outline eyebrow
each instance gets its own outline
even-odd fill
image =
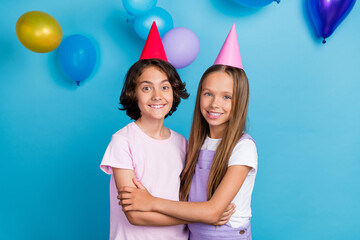
[[[234,93],[227,91],[224,91],[220,93],[223,93],[231,95]],[[211,90],[207,88],[204,88],[203,87],[202,92],[205,91],[210,91],[211,93]]]
[[[145,80],[143,81],[142,81],[138,84],[140,85],[145,83],[148,84],[153,85],[153,83],[149,81]],[[161,81],[160,84],[165,82],[169,82],[170,84],[169,80],[165,79]]]

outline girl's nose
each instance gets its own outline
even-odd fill
[[[211,102],[210,105],[212,108],[218,108],[219,106],[219,99],[216,97],[214,97]]]

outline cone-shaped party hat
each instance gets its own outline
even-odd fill
[[[166,55],[161,39],[160,35],[157,28],[155,21],[154,21],[152,25],[148,36],[140,58],[140,60],[145,59],[149,59],[154,58],[159,59],[164,61],[168,61]]]
[[[214,65],[226,65],[243,69],[240,53],[239,48],[236,30],[235,25],[235,23],[234,23],[216,59],[214,63]]]

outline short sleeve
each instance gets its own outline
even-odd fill
[[[114,134],[105,152],[104,156],[100,165],[101,170],[108,174],[112,174],[112,167],[126,169],[134,170],[131,152],[131,150],[128,142],[123,136]]]
[[[257,170],[258,160],[257,152],[255,143],[252,140],[248,139],[244,139],[240,141],[239,141],[237,145],[236,145],[230,158],[228,166],[239,165],[243,165],[248,166],[252,168],[249,174],[251,175],[255,174]]]

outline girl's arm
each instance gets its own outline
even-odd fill
[[[134,225],[153,226],[166,226],[184,224],[191,222],[184,220],[178,218],[169,216],[158,212],[152,211],[125,211],[125,214],[129,222]],[[125,186],[132,187],[136,187],[132,181],[135,177],[133,170],[113,168],[113,172],[115,180],[116,186],[118,190]],[[234,206],[229,205],[219,218],[214,222],[214,225],[222,225],[226,223],[230,218],[234,211]]]
[[[189,223],[186,221],[172,217],[156,212],[150,212],[130,211],[126,211],[125,214],[128,220],[132,225],[155,226],[166,226],[184,224]],[[122,187],[126,186],[135,187],[134,182],[133,184],[132,179],[136,177],[133,170],[113,168],[113,172],[116,186],[118,190]]]
[[[223,179],[210,200],[205,202],[195,202],[173,201],[154,197],[149,194],[146,189],[139,189],[128,187],[120,187],[120,193],[118,197],[121,199],[121,203],[125,212],[136,210],[143,211],[154,211],[175,217],[175,218],[182,219],[186,221],[197,222],[201,222],[207,224],[214,224],[220,217],[226,208],[234,198],[240,189],[246,177],[251,169],[251,167],[239,165],[234,165],[229,167]]]

